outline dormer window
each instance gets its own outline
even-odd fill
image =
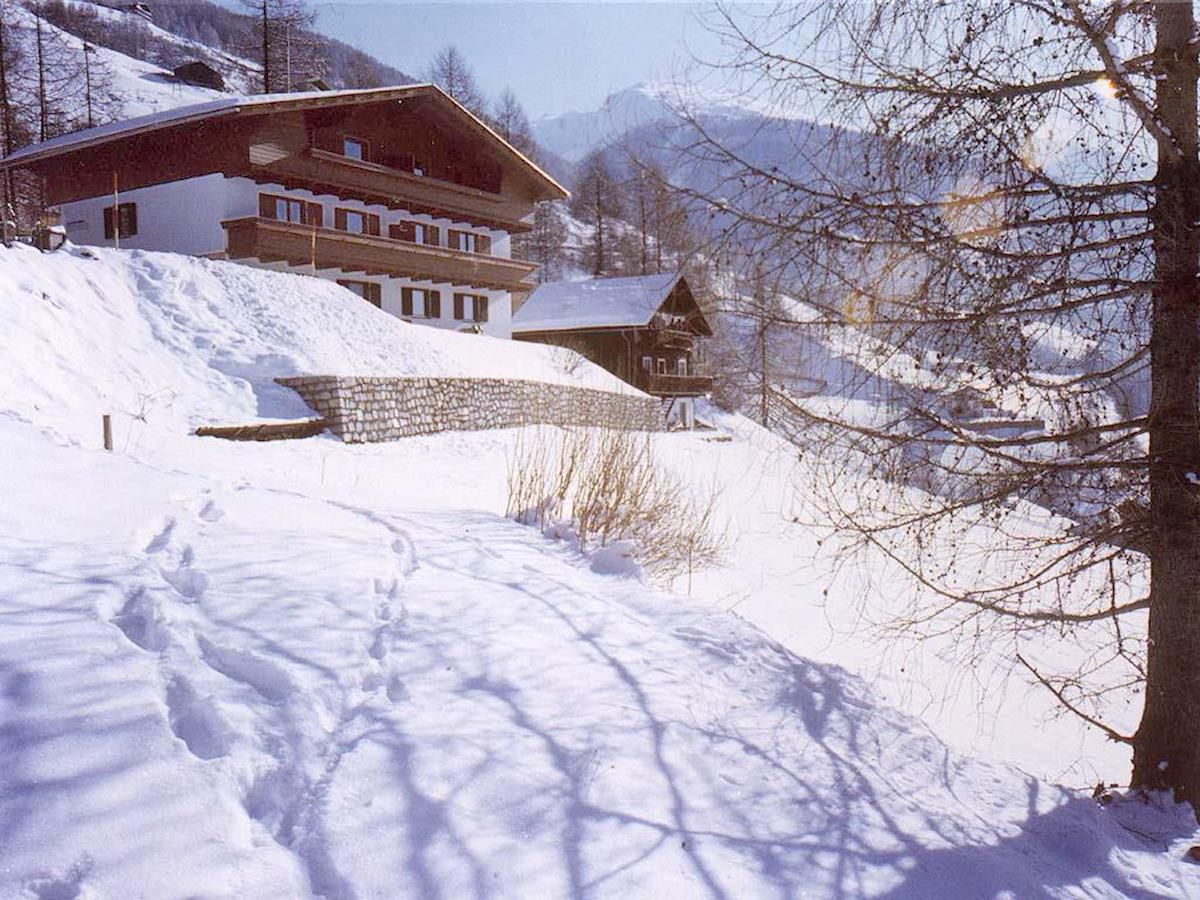
[[[342,155],[348,158],[367,162],[369,154],[369,147],[368,142],[359,138],[348,136],[343,136],[343,144]]]

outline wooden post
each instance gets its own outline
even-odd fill
[[[103,438],[104,449],[107,451],[112,451],[113,447],[111,421],[111,416],[108,414],[102,414]]]
[[[119,250],[120,246],[120,226],[118,176],[115,170],[112,174],[113,188],[113,223],[114,247]]]

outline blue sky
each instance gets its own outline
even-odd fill
[[[713,6],[699,3],[449,2],[315,2],[320,30],[346,41],[415,76],[423,76],[432,56],[446,44],[455,44],[469,59],[482,86],[492,97],[510,85],[532,116],[597,108],[609,93],[645,81],[683,77],[694,57],[713,58],[721,48],[701,22]]]

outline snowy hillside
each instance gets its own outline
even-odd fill
[[[111,50],[103,46],[95,46],[88,52],[99,65],[98,69],[110,76],[107,86],[119,100],[119,118],[134,117],[184,105],[212,100],[226,95],[209,89],[181,83],[167,69]],[[134,16],[136,27],[178,50],[183,56],[204,60],[216,65],[227,76],[231,89],[249,90],[253,67],[246,62],[168,33]],[[21,4],[11,4],[5,13],[24,60],[36,60],[35,33],[36,21],[34,15]],[[85,9],[99,18],[100,25],[129,22],[131,18],[128,14],[77,0],[63,0],[72,9]],[[43,21],[49,40],[68,48],[82,59],[84,42],[79,38]],[[64,96],[60,102],[83,106],[83,92],[79,89],[70,100]],[[82,116],[81,109],[72,109],[74,116]],[[25,76],[32,77],[33,70],[31,65]]]
[[[190,437],[193,423],[295,411],[269,381],[282,370],[513,375],[600,385],[607,376],[536,348],[401,324],[330,284],[202,260],[137,252],[53,253],[0,250],[0,686],[0,898],[622,897],[1200,898],[1200,869],[1182,858],[1199,837],[1189,811],[1124,796],[1105,806],[999,761],[966,756],[917,719],[881,704],[876,689],[835,661],[865,666],[865,646],[833,643],[820,611],[819,533],[791,520],[803,502],[803,467],[779,440],[732,416],[719,433],[661,434],[655,449],[699,484],[718,480],[734,536],[726,566],[697,578],[692,597],[662,594],[633,579],[599,575],[567,547],[502,517],[514,431],[449,434],[378,445],[347,446],[327,437],[262,445]],[[802,658],[737,616],[762,599],[780,637],[811,646],[822,658]],[[100,411],[119,410],[116,453],[98,450]],[[1063,732],[1046,731],[1039,752],[1055,757]]]
[[[428,375],[522,378],[626,392],[634,389],[569,351],[411,325],[374,308],[340,286],[328,281],[163,253],[76,248],[47,257],[23,246],[0,251],[0,297],[24,297],[27,302],[0,305],[0,392],[9,399],[8,410],[56,429],[67,441],[78,442],[91,435],[99,412],[112,412],[133,440],[153,440],[167,429],[186,431],[203,424],[311,415],[295,393],[274,383],[276,377],[307,374]]]

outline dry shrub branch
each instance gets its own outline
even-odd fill
[[[523,523],[561,534],[564,525],[585,554],[623,542],[631,543],[634,558],[651,580],[668,586],[679,577],[719,562],[728,537],[717,523],[716,508],[719,495],[715,485],[702,490],[662,465],[654,456],[652,439],[648,434],[606,429],[569,430],[544,427],[522,429],[508,461],[508,515]]]

